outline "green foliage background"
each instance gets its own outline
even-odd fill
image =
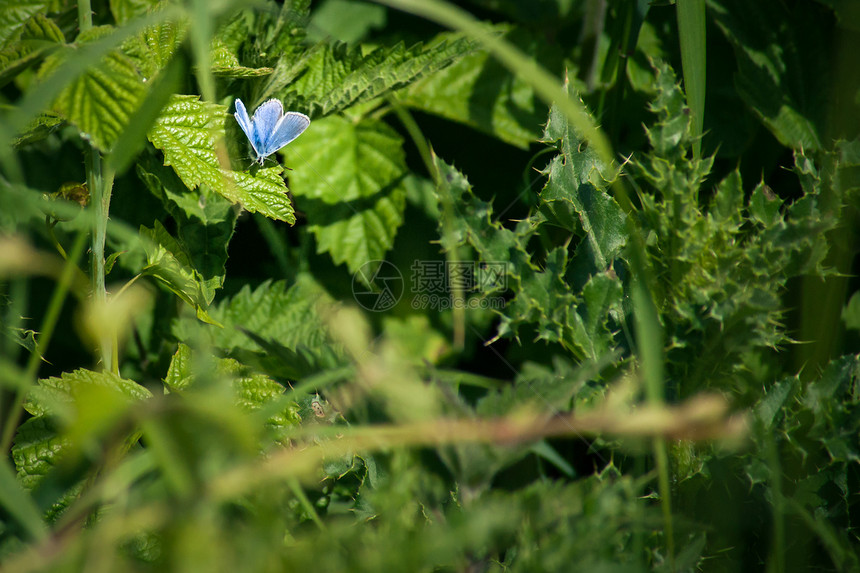
[[[860,13],[852,3],[833,0],[675,0],[471,0],[460,6],[438,0],[205,1],[201,0],[0,0],[0,565],[4,571],[741,571],[860,570],[860,296],[856,279],[860,177]],[[250,166],[249,144],[231,115],[236,97],[252,109],[271,97],[313,119],[308,131],[261,166]]]

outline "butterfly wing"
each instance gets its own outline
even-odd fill
[[[255,125],[249,117],[246,109],[242,101],[238,97],[235,101],[235,111],[234,116],[243,131],[248,138],[258,157],[259,157],[261,148],[259,139],[255,130]]]
[[[269,99],[258,107],[255,112],[252,121],[259,145],[257,149],[261,161],[277,150],[277,147],[272,147],[271,143],[272,137],[279,122],[283,116],[283,108],[281,102],[277,99]]]
[[[271,153],[280,149],[294,140],[306,130],[310,123],[310,119],[304,114],[297,112],[287,112],[279,121],[276,126],[267,143],[267,148],[272,150]]]

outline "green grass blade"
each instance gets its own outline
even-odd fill
[[[677,17],[679,32],[685,90],[688,105],[692,113],[693,134],[696,139],[693,144],[694,157],[698,159],[701,155],[701,138],[703,127],[706,87],[706,37],[705,0],[677,0]]]

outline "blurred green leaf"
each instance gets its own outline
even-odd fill
[[[135,17],[141,15],[154,8],[159,4],[160,0],[109,0],[110,10],[118,24],[123,24]]]
[[[0,51],[0,87],[6,84],[22,71],[37,62],[48,53],[64,44],[65,40],[62,32],[53,21],[40,14],[36,14],[28,20],[20,31],[20,36]]]
[[[210,53],[212,72],[215,76],[235,78],[249,78],[270,75],[274,70],[268,67],[252,68],[246,67],[241,65],[237,57],[226,45],[215,38]]]
[[[144,100],[146,87],[132,60],[118,51],[113,51],[62,90],[54,102],[53,109],[81,130],[82,137],[89,140],[100,150],[108,152],[129,124],[133,116]],[[40,71],[41,78],[48,78],[59,68],[63,66],[70,52],[82,45],[95,41],[110,33],[110,27],[100,27],[81,34],[74,44],[50,56]]]
[[[262,361],[281,372],[284,366],[278,366],[278,361],[282,360],[281,347],[302,355],[309,352],[308,360],[318,360],[313,356],[319,356],[329,365],[328,357],[333,359],[340,353],[330,348],[327,331],[319,313],[321,307],[333,303],[327,293],[309,276],[301,274],[295,285],[289,286],[283,281],[273,282],[267,281],[252,291],[247,285],[233,297],[213,306],[209,310],[213,319],[222,324],[224,328],[212,328],[188,319],[181,319],[174,324],[173,334],[181,340],[195,340],[202,335],[214,346],[228,352],[246,363]],[[271,355],[266,354],[267,347],[258,345],[257,340],[264,341],[274,346]]]
[[[383,27],[387,20],[385,8],[381,6],[353,0],[327,0],[315,9],[310,24],[311,40],[322,41],[329,38],[346,43],[352,43],[362,39],[375,29]]]
[[[0,3],[0,48],[6,48],[26,24],[34,15],[43,13],[51,3],[49,0],[2,0]]]

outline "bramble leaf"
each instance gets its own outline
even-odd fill
[[[50,0],[0,0],[0,48],[5,48],[11,42],[30,19],[34,15],[43,13],[51,3]]]
[[[147,263],[142,272],[153,277],[196,310],[198,318],[207,322],[213,323],[206,310],[214,297],[216,289],[223,285],[224,274],[212,274],[205,276],[193,266],[191,257],[182,244],[170,235],[159,221],[155,221],[153,229],[141,227],[140,231],[146,253]]]
[[[247,286],[231,298],[211,307],[209,311],[213,319],[223,324],[224,328],[213,328],[189,319],[181,319],[174,323],[173,334],[180,340],[195,340],[202,335],[214,346],[225,351],[245,364],[265,364],[265,371],[276,372],[291,378],[338,363],[341,352],[329,343],[327,330],[318,313],[318,307],[332,301],[326,292],[307,275],[301,274],[295,285],[289,287],[284,281],[266,282],[253,291]]]
[[[316,237],[318,252],[329,252],[336,264],[345,263],[353,273],[366,262],[381,259],[391,247],[398,229],[402,223],[405,206],[405,191],[403,180],[407,171],[402,137],[380,120],[366,119],[356,122],[340,117],[330,117],[313,123],[305,134],[285,148],[285,154],[293,168],[289,179],[298,208],[306,213],[310,228]]]
[[[245,172],[238,172],[223,168],[216,152],[216,142],[223,140],[226,109],[222,106],[199,101],[198,96],[173,96],[150,131],[148,137],[155,147],[163,151],[166,165],[172,166],[183,183],[190,189],[205,185],[235,203],[239,203],[250,212],[258,212],[271,218],[285,221],[291,224],[295,222],[293,209],[287,194],[287,189],[280,175],[283,170],[280,166],[260,169],[255,175]]]
[[[38,61],[47,53],[63,44],[65,40],[62,32],[54,21],[40,14],[36,14],[28,20],[20,31],[19,37],[0,50],[0,86],[4,85],[21,72]]]
[[[512,74],[485,51],[475,51],[464,56],[449,66],[426,76],[398,92],[397,97],[403,104],[472,126],[515,146],[526,149],[540,135],[540,125],[544,120],[545,107],[539,102],[530,86],[518,75]],[[505,37],[517,44],[526,42],[520,33]],[[536,43],[529,42],[525,49],[537,50]]]
[[[63,89],[53,103],[53,110],[76,126],[84,138],[89,140],[101,151],[108,152],[129,124],[135,112],[143,102],[146,92],[146,87],[131,58],[118,51],[112,51],[96,65],[92,66]],[[99,39],[110,31],[110,27],[99,27],[80,34],[75,44],[70,45],[48,57],[39,73],[42,78],[46,77],[62,66],[64,61],[77,46]]]
[[[403,87],[420,78],[444,68],[473,49],[472,42],[460,37],[440,39],[427,44],[417,44],[409,48],[400,43],[390,47],[380,47],[365,54],[363,47],[343,44],[326,45],[315,52],[307,62],[304,73],[277,95],[291,109],[299,109],[316,118],[329,115],[361,103],[366,102]]]

